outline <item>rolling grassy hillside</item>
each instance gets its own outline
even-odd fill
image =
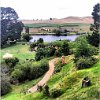
[[[77,70],[74,66],[74,63],[72,59],[74,58],[74,55],[68,55],[70,56],[66,56],[65,61],[65,63],[68,65],[63,66],[61,72],[57,73],[50,77],[50,78],[47,82],[46,84],[49,86],[49,90],[51,91],[51,89],[56,88],[61,88],[63,90],[63,94],[56,98],[54,98],[48,97],[43,95],[43,93],[40,93],[37,91],[33,93],[29,93],[25,95],[21,94],[21,98],[20,99],[20,94],[15,93],[17,94],[16,95],[14,94],[8,96],[3,97],[2,96],[3,100],[13,100],[15,99],[20,100],[99,100],[99,61],[97,61],[93,66],[92,64],[91,68],[81,70]],[[82,81],[85,76],[88,76],[91,81],[91,86],[84,88],[82,88]],[[59,62],[63,58],[59,58],[55,63]],[[61,83],[61,86],[58,84]],[[98,57],[100,56],[98,55],[97,55]]]

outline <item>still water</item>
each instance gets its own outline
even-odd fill
[[[30,42],[34,42],[35,39],[36,41],[40,38],[43,38],[44,42],[50,42],[54,41],[62,39],[60,40],[69,39],[72,41],[74,41],[78,35],[74,35],[66,36],[60,36],[48,35],[30,35],[34,38],[30,40]]]

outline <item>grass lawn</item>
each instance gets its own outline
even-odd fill
[[[17,57],[19,60],[21,62],[27,59],[35,59],[35,53],[33,52],[28,51],[30,50],[29,47],[30,46],[26,44],[24,45],[23,45],[19,43],[18,43],[16,44],[15,45],[4,48],[1,49],[1,62],[5,60],[3,60],[3,55],[7,54],[5,53],[7,52],[14,55],[13,56],[13,57]],[[17,53],[18,49],[20,52],[21,53]]]

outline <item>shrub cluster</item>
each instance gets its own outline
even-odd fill
[[[31,62],[27,62],[23,64],[21,63],[22,64],[17,64],[14,69],[15,70],[11,73],[11,77],[15,79],[18,79],[20,83],[21,82],[27,80],[27,79],[30,80],[37,78],[44,74],[49,68],[49,65],[47,61],[45,60],[40,60],[42,61],[38,62],[38,64],[35,64]]]
[[[10,80],[5,79],[1,79],[1,96],[7,94],[9,91],[10,93],[11,87],[9,81]]]
[[[16,57],[14,58],[9,58],[5,59],[5,63],[11,68],[15,66],[19,61],[20,60]]]
[[[53,47],[49,48],[42,49],[44,48],[38,48],[36,53],[35,60],[38,61],[44,58],[45,57],[49,57],[54,55],[56,49]]]
[[[94,64],[97,59],[93,57],[88,57],[90,58],[84,57],[80,57],[78,61],[76,62],[75,67],[79,68],[77,69],[82,69],[89,68]]]
[[[59,97],[63,92],[62,90],[58,88],[55,88],[51,90],[50,93],[53,98]]]
[[[37,46],[37,44],[36,46],[37,42],[34,42],[30,44],[30,48],[33,48]]]

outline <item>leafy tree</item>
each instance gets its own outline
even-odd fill
[[[67,29],[65,29],[64,31],[66,34],[67,30]]]
[[[44,58],[42,57],[45,57],[45,52],[43,48],[39,48],[36,53],[35,60],[38,61]]]
[[[49,19],[52,20],[52,18]]]
[[[16,34],[21,34],[22,29],[22,25],[23,26],[21,22],[17,22],[18,16],[14,9],[9,7],[5,8],[6,7],[0,7],[1,9],[1,20],[0,18],[1,22],[1,45],[3,45],[7,43],[8,37],[10,37],[12,41],[13,40],[17,38],[21,38],[18,36],[21,36]]]
[[[25,26],[25,32],[29,34],[29,27],[27,26]]]
[[[89,57],[93,55],[91,44],[90,46],[87,41],[83,38],[81,38],[80,43],[79,41],[78,45],[76,49],[76,52],[74,53],[75,57],[74,62],[77,62],[79,59],[79,57],[84,57],[82,56],[87,57]]]
[[[52,32],[56,33],[57,30],[55,29],[53,29]]]
[[[21,37],[21,33],[23,29],[23,25],[24,26],[22,22],[19,22],[15,21],[15,23],[11,22],[10,25],[9,25],[6,33],[7,37],[11,39],[12,41],[15,40],[19,39]]]
[[[79,35],[75,40],[76,43],[79,43],[81,39],[82,38],[87,39],[87,36],[89,35],[85,34],[81,34],[83,35]]]
[[[44,42],[43,38],[39,38],[37,41],[38,45],[40,43],[43,43]]]
[[[100,21],[99,17],[100,19],[100,5],[98,2],[93,8],[92,16],[94,17],[92,17],[94,20],[94,24],[91,24],[90,30],[94,32],[93,33],[92,35],[88,35],[87,39],[90,44],[97,47],[99,46],[99,38],[100,36],[99,31]]]
[[[23,33],[22,38],[26,40],[28,43],[31,38],[32,40],[32,37],[27,33]]]
[[[44,48],[45,47],[43,43],[39,43],[38,46],[38,48]]]
[[[57,30],[56,33],[57,36],[60,36],[60,32],[61,34],[60,30]]]
[[[64,40],[61,46],[61,53],[62,51],[63,55],[65,55],[65,56],[69,54],[69,50],[70,48],[68,42],[65,40]]]

